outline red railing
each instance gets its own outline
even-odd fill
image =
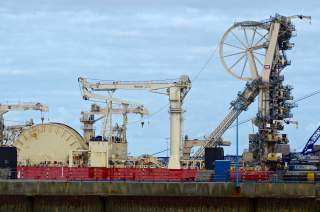
[[[92,167],[88,168],[80,168],[58,167],[45,167],[23,166],[19,166],[17,169],[17,179],[54,180],[93,180],[128,181],[195,181],[199,171],[195,169],[175,169],[153,168],[96,168]],[[239,170],[239,181],[265,181],[269,180],[274,172],[270,171],[257,171]],[[236,178],[236,174],[235,171],[230,171],[230,181],[234,182]]]
[[[58,167],[44,167],[19,166],[17,169],[17,179],[27,179],[50,180],[108,180],[143,181],[195,181],[198,171],[194,169],[174,169],[152,168],[96,168],[92,167],[88,168],[80,168]]]
[[[265,181],[270,180],[271,176],[274,172],[270,171],[254,171],[240,170],[239,173],[239,180],[244,181]],[[236,175],[235,171],[230,171],[230,181],[234,182],[236,178]]]

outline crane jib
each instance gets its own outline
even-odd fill
[[[314,151],[313,147],[314,149],[314,144],[319,140],[320,136],[320,125],[309,139],[306,144],[304,148],[301,153],[301,154],[306,155],[313,152]]]
[[[246,87],[243,92],[238,94],[237,98],[233,101],[231,103],[231,110],[223,120],[218,126],[209,136],[207,143],[198,150],[194,155],[194,157],[198,157],[204,154],[204,150],[206,147],[210,147],[219,145],[222,141],[222,136],[225,132],[232,124],[240,114],[243,111],[247,110],[250,104],[254,102],[255,98],[258,96],[259,92],[259,88],[262,84],[261,80],[260,79],[256,79],[251,82],[246,84]]]

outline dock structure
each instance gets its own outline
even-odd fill
[[[320,184],[303,183],[241,183],[241,193],[235,193],[235,183],[211,183],[187,182],[183,183],[167,182],[119,182],[97,181],[34,181],[4,180],[0,182],[0,211],[60,211],[117,211],[149,211],[153,212],[170,211],[250,211],[318,211],[320,207]]]

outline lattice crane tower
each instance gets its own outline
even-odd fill
[[[249,149],[252,153],[255,161],[267,166],[272,167],[279,165],[282,155],[276,151],[276,144],[287,144],[288,140],[287,135],[281,132],[284,128],[284,123],[288,123],[292,117],[291,110],[295,105],[291,103],[293,99],[291,95],[292,86],[283,84],[284,76],[282,72],[290,63],[286,55],[286,51],[291,49],[295,45],[289,41],[294,35],[295,28],[292,22],[292,18],[307,19],[311,20],[311,17],[299,15],[286,17],[277,14],[267,20],[259,22],[251,21],[245,21],[236,23],[226,31],[221,40],[220,45],[220,59],[224,67],[231,75],[240,80],[251,81],[260,79],[259,92],[259,101],[258,112],[254,122],[258,129],[258,133],[249,135]]]

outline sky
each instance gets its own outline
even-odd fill
[[[287,55],[293,64],[285,70],[285,83],[294,86],[293,95],[298,98],[319,89],[320,76],[318,55],[320,48],[317,44],[320,33],[320,2],[315,0],[305,1],[267,1],[262,4],[258,1],[248,0],[215,1],[211,0],[193,1],[189,0],[179,1],[120,0],[116,1],[106,0],[27,0],[0,0],[0,90],[0,103],[39,102],[49,105],[49,113],[45,114],[45,122],[59,122],[67,124],[81,133],[80,112],[89,110],[91,102],[82,100],[77,78],[84,77],[105,80],[152,80],[177,79],[181,75],[190,75],[193,85],[183,104],[184,109],[183,134],[187,134],[190,138],[201,138],[212,131],[229,111],[229,104],[244,87],[245,81],[238,80],[225,71],[215,50],[223,34],[234,22],[248,20],[262,21],[277,13],[284,15],[304,14],[312,16],[312,25],[305,21],[295,21],[297,36],[292,39],[296,46]],[[166,149],[168,144],[169,130],[168,96],[141,91],[118,91],[113,95],[144,104],[152,115],[145,118],[145,126],[141,129],[138,116],[130,115],[128,129],[129,151],[131,155],[150,154]],[[293,109],[294,119],[299,121],[299,126],[287,125],[285,131],[289,137],[292,150],[300,150],[320,123],[320,94],[300,102],[298,108]],[[6,123],[10,125],[33,118],[39,124],[40,114],[34,111],[8,113],[5,117]],[[240,150],[248,148],[248,134],[256,131],[250,122],[240,126]],[[232,146],[224,148],[227,154],[235,154],[235,128],[225,132],[224,139],[232,142]],[[254,116],[257,111],[256,102],[245,112],[240,115],[239,120],[245,120]],[[158,156],[166,156],[165,152]]]

